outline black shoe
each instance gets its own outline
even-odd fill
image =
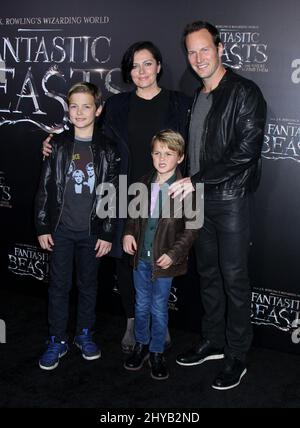
[[[134,349],[132,353],[129,358],[125,361],[124,366],[125,369],[135,371],[141,369],[145,361],[149,358],[149,354],[148,345],[144,345],[140,343],[137,342],[134,347]]]
[[[212,384],[212,388],[219,390],[227,390],[235,387],[239,385],[242,378],[247,373],[247,369],[244,362],[236,358],[226,358],[223,369],[216,378]]]
[[[151,368],[151,376],[153,379],[160,380],[164,380],[168,378],[169,374],[168,370],[166,366],[164,357],[162,353],[155,353],[151,352],[150,355],[149,364]]]
[[[176,361],[179,365],[186,366],[192,366],[201,364],[209,360],[215,360],[224,358],[224,354],[222,349],[219,349],[212,346],[209,340],[206,340],[201,342],[198,348],[190,350],[184,353],[177,356]]]

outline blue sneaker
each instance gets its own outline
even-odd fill
[[[93,341],[90,333],[88,329],[83,329],[82,332],[84,334],[75,336],[74,340],[74,344],[81,350],[83,358],[87,360],[94,360],[100,358],[101,354],[100,350],[97,346]]]
[[[57,341],[55,340],[55,336],[51,336],[49,341],[48,343],[48,347],[47,349],[39,361],[39,367],[42,369],[47,370],[51,370],[55,369],[58,365],[59,363],[59,359],[63,357],[67,352],[68,350],[68,346],[66,342],[62,341]]]

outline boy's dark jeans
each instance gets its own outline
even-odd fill
[[[69,296],[72,286],[73,266],[75,261],[76,267],[76,278],[78,293],[77,322],[76,334],[80,334],[83,328],[93,329],[95,321],[97,286],[98,259],[96,259],[96,254],[95,247],[97,240],[97,236],[89,236],[88,231],[80,232],[72,231],[68,229],[61,223],[53,235],[54,245],[51,257],[50,276],[48,312],[49,330],[50,336],[55,336],[60,340],[67,340],[67,327],[69,311]]]

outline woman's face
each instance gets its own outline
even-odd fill
[[[146,49],[142,50],[138,51],[134,54],[133,66],[131,72],[131,77],[133,81],[137,88],[142,89],[146,89],[150,88],[157,87],[157,76],[162,66],[156,61],[151,52]]]

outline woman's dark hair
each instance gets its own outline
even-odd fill
[[[204,29],[208,30],[208,31],[212,36],[215,46],[218,47],[220,43],[222,44],[219,31],[216,27],[209,23],[205,21],[195,21],[191,23],[186,25],[183,32],[183,42],[186,50],[186,36],[194,32]]]
[[[158,64],[160,64],[161,66],[160,70],[157,76],[157,80],[159,80],[162,74],[162,57],[161,53],[157,46],[155,46],[152,42],[148,41],[140,41],[131,45],[126,51],[123,56],[121,64],[122,76],[125,83],[132,83],[131,72],[133,67],[134,55],[137,52],[145,49],[149,51],[152,55]]]

